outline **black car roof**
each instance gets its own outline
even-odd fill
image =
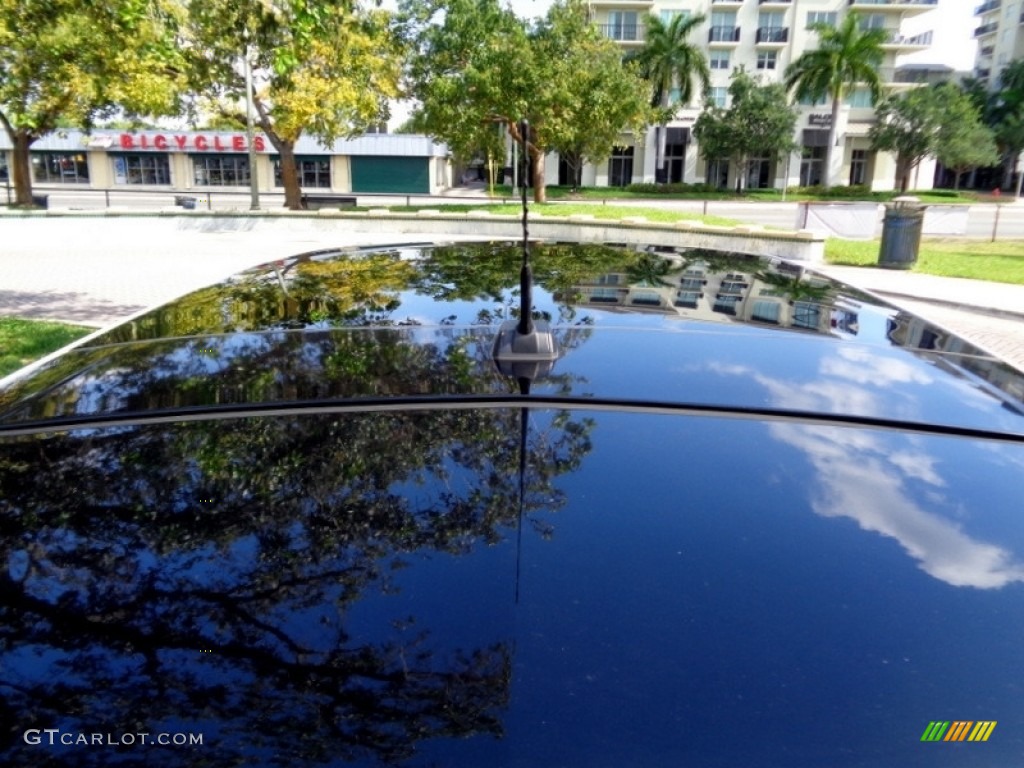
[[[974,766],[1015,764],[1024,750],[1019,643],[1024,633],[1024,530],[1017,511],[1024,465],[1018,377],[996,361],[870,296],[783,265],[730,257],[716,273],[713,254],[536,248],[536,313],[549,319],[561,351],[553,368],[527,386],[502,374],[490,356],[497,322],[514,313],[516,281],[479,259],[518,263],[515,245],[400,250],[305,257],[260,269],[100,334],[8,390],[0,435],[0,689],[18,733],[0,747],[7,764],[316,765],[576,766]],[[676,305],[686,279],[701,280],[697,308]],[[714,310],[714,299],[738,293],[732,314]],[[753,319],[757,299],[779,306]]]

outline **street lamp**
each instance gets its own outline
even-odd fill
[[[246,100],[246,123],[250,180],[250,194],[251,198],[250,209],[254,211],[260,210],[255,144],[254,137],[253,103],[252,86],[252,75],[249,54],[248,33],[245,34],[246,39],[243,57],[243,64],[245,80]]]

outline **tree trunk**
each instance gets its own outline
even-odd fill
[[[825,164],[822,187],[827,191],[831,186],[831,169],[833,154],[837,140],[838,134],[838,122],[841,103],[841,93],[833,98],[831,113],[831,122],[829,130],[828,145],[826,149]]]
[[[959,191],[959,184],[960,180],[961,172],[957,170],[954,170],[954,191]]]
[[[285,194],[284,206],[290,210],[301,210],[303,206],[301,198],[302,193],[297,170],[294,150],[295,142],[288,140],[281,140],[275,143],[279,153],[279,161],[281,166],[282,182]]]
[[[13,146],[13,164],[12,171],[15,193],[14,205],[20,207],[31,207],[33,203],[32,192],[30,145],[35,141],[35,137],[26,132],[19,130],[11,137]]]
[[[530,147],[531,173],[531,177],[534,189],[534,203],[546,203],[545,171],[545,158],[543,152],[531,144]]]

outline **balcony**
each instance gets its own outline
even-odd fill
[[[979,56],[984,57],[991,57],[994,53],[995,46],[991,45],[980,47],[979,52]]]
[[[764,46],[778,45],[782,45],[788,42],[788,28],[772,27],[761,27],[756,30],[756,44]]]
[[[901,13],[906,17],[929,11],[936,8],[938,0],[848,0],[849,5],[856,10],[862,10],[870,12],[892,12]]]
[[[991,34],[995,34],[999,26],[998,22],[995,22],[983,25],[976,28],[973,34],[974,38],[980,38]]]
[[[790,7],[792,4],[792,0],[758,0],[759,4],[763,6],[771,6]]]
[[[743,0],[712,0],[712,5],[719,7],[738,7],[743,4]]]
[[[889,50],[904,51],[916,49],[925,49],[932,45],[933,39],[933,31],[929,31],[913,36],[905,36],[894,30],[890,34],[890,39],[882,44],[883,48]]]
[[[740,39],[740,27],[734,26],[712,26],[709,31],[709,45],[733,45],[738,43]]]
[[[642,43],[644,39],[644,27],[639,24],[601,24],[595,25],[600,32],[607,38],[614,41],[624,43]]]
[[[620,9],[628,9],[637,8],[649,10],[654,3],[653,0],[590,0],[589,5],[613,10]]]
[[[992,11],[1000,9],[1001,5],[1001,0],[990,0],[977,7],[974,11],[974,15],[979,16]]]

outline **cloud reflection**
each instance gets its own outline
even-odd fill
[[[862,529],[895,539],[925,573],[950,585],[986,589],[998,588],[1024,580],[1024,565],[1007,549],[972,538],[954,522],[922,507],[923,496],[910,487],[913,482],[939,489],[946,485],[938,470],[938,460],[920,448],[917,439],[885,437],[876,432],[846,428],[773,424],[770,428],[774,437],[804,453],[815,470],[817,485],[811,492],[812,511],[824,517],[853,519]],[[835,356],[823,359],[819,369],[820,379],[802,383],[769,377],[745,366],[711,364],[707,367],[723,376],[740,376],[764,386],[769,401],[774,407],[833,413],[855,414],[868,417],[893,416],[890,393],[882,393],[885,388],[898,383],[928,384],[929,375],[900,360],[876,357],[865,349],[840,349]],[[936,491],[927,495],[938,505],[944,497]],[[885,413],[880,406],[883,397],[891,405]]]

